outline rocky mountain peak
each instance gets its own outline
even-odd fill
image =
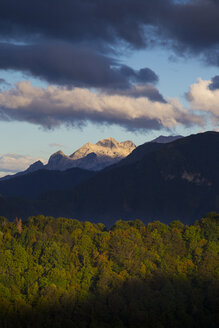
[[[128,141],[121,142],[120,145],[123,146],[123,147],[128,149],[129,148],[133,149],[133,151],[136,147],[134,143],[132,141],[128,140]]]
[[[27,170],[30,172],[38,170],[43,168],[44,166],[44,164],[39,160],[37,161],[32,164],[31,164]]]
[[[52,161],[57,160],[59,160],[63,158],[68,158],[68,156],[64,154],[60,149],[59,151],[58,151],[51,155],[49,159],[48,164]]]
[[[59,156],[57,155],[66,156],[62,151],[63,150],[60,150],[51,155],[51,157],[54,156]]]
[[[61,150],[57,152],[51,156],[46,167],[49,169],[65,170],[74,167],[79,167],[84,169],[95,170],[99,170],[105,167],[115,163],[127,156],[133,151],[136,147],[132,141],[119,142],[113,138],[107,138],[99,141],[95,144],[88,142],[69,156],[65,155]]]
[[[35,171],[37,171],[44,168],[44,165],[42,161],[39,160],[37,161],[32,164],[25,170],[17,173],[13,175],[7,175],[1,178],[0,177],[0,181],[7,180],[11,179],[12,178],[21,176],[26,174],[31,173]]]
[[[105,147],[108,148],[112,148],[110,149],[117,147],[119,146],[117,145],[121,144],[113,138],[105,138],[107,139],[103,139],[96,143],[97,146]]]
[[[61,170],[60,168],[64,166],[64,162],[65,164],[67,159],[67,162],[69,157],[66,155],[60,150],[50,156],[48,163],[46,166],[46,169],[57,170]]]

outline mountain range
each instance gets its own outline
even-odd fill
[[[135,144],[131,141],[118,142],[113,138],[107,138],[97,142],[95,145],[89,142],[84,145],[69,156],[65,154],[60,150],[51,155],[48,161],[45,165],[39,160],[32,164],[25,170],[12,175],[7,175],[1,178],[0,177],[0,181],[6,180],[31,173],[37,171],[41,169],[54,170],[64,171],[68,169],[77,167],[78,168],[95,171],[98,171],[106,167],[116,163],[120,161],[127,156],[136,148]],[[183,137],[181,136],[161,136],[149,142],[160,143],[167,143]]]
[[[68,170],[62,171],[44,169],[5,181],[0,181],[0,209],[1,215],[26,217],[30,215],[43,214],[56,216],[64,216],[95,221],[101,221],[109,225],[119,218],[133,219],[138,218],[146,222],[155,219],[167,222],[174,219],[178,219],[189,223],[210,211],[219,211],[219,154],[218,150],[219,142],[219,132],[207,132],[178,139],[168,143],[148,142],[136,148],[125,158],[99,171],[91,171],[73,168]]]
[[[65,155],[62,151],[58,151],[50,157],[47,165],[45,165],[45,168],[51,170],[59,170],[63,171],[70,168],[77,167],[84,169],[96,171],[100,170],[119,161],[129,155],[136,147],[133,142],[129,141],[119,142],[112,138],[108,138],[99,141],[95,144],[87,143],[79,149],[69,156]]]
[[[161,219],[167,221],[173,219],[182,219],[188,223],[193,218],[198,218],[210,211],[218,211],[219,209],[219,133],[215,132],[210,132],[191,136],[166,144],[153,146],[149,143],[141,146],[116,166],[102,171],[96,175],[76,187],[69,197],[69,201],[72,205],[72,211],[79,217],[83,218],[88,216],[109,219],[112,217],[133,218],[140,218],[145,221],[156,219]]]
[[[58,190],[71,190],[78,184],[89,177],[91,177],[94,173],[93,171],[85,170],[78,168],[74,168],[63,171],[53,170],[47,170],[43,168],[35,171],[26,173],[21,175],[17,175],[13,178],[8,179],[0,181],[0,194],[6,197],[23,197],[29,199],[33,199],[40,195],[41,193]]]
[[[25,171],[19,172],[13,175],[8,175],[1,178],[0,177],[0,181],[6,180],[20,176],[28,174],[41,169],[54,170],[64,171],[68,169],[75,168],[79,168],[87,170],[97,171],[118,162],[122,159],[129,155],[136,147],[134,143],[130,141],[119,142],[113,138],[108,138],[98,141],[95,145],[89,142],[84,145],[69,156],[65,154],[60,150],[50,156],[48,163],[44,165],[40,160],[37,161],[29,166]]]

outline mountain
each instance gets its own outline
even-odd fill
[[[16,177],[24,175],[42,169],[54,170],[58,170],[63,171],[75,167],[77,167],[88,170],[98,171],[106,167],[114,164],[120,162],[124,158],[131,154],[133,150],[137,150],[135,144],[131,141],[119,142],[112,138],[107,138],[100,141],[94,144],[88,142],[72,154],[69,156],[66,155],[60,150],[50,156],[48,163],[45,166],[40,160],[30,165],[25,171],[19,172],[13,175],[8,175],[1,178],[0,177],[0,181],[7,180]],[[149,152],[153,147],[157,149],[157,147],[152,145],[152,143],[168,143],[183,137],[181,136],[161,136],[149,142],[145,143],[146,147],[148,146]],[[139,152],[139,149],[136,151]]]
[[[55,153],[50,157],[47,165],[45,165],[45,168],[51,170],[59,170],[63,171],[70,168],[77,167],[84,169],[96,171],[102,170],[104,168],[119,162],[133,152],[137,148],[132,141],[119,142],[112,138],[107,138],[100,141],[94,144],[88,142],[79,149],[69,156],[65,155],[61,150]],[[181,136],[159,136],[159,137],[147,143],[150,146],[146,146],[150,152],[152,148],[159,148],[156,146],[152,145],[152,143],[160,143],[162,144],[171,142],[183,137]]]
[[[167,144],[157,145],[146,144],[137,148],[133,153],[117,165],[104,169],[79,185],[71,192],[63,192],[47,195],[45,199],[54,206],[59,200],[59,213],[64,212],[72,217],[84,219],[103,220],[107,222],[120,218],[139,218],[146,222],[155,219],[166,221],[174,219],[180,219],[188,223],[210,211],[219,211],[219,154],[218,150],[219,144],[219,132],[207,132],[202,134],[192,135]]]
[[[219,154],[218,150],[219,144],[219,132],[207,132],[182,138],[166,144],[156,143],[146,143],[138,147],[128,156],[118,163],[87,176],[84,180],[66,190],[52,187],[50,191],[42,193],[34,199],[30,200],[18,197],[0,199],[0,213],[11,218],[15,215],[24,217],[41,213],[47,215],[72,217],[84,220],[88,219],[94,222],[101,221],[110,226],[115,220],[123,218],[128,219],[140,219],[146,222],[153,220],[160,220],[166,222],[176,219],[180,219],[185,223],[190,223],[211,211],[219,211]],[[38,177],[39,182],[46,178]]]
[[[133,142],[129,141],[121,142],[116,141],[114,138],[107,138],[109,139],[104,139],[96,143],[97,144],[88,143],[84,145],[79,149],[69,156],[65,155],[62,151],[58,151],[50,157],[48,163],[44,168],[51,170],[59,170],[63,171],[70,168],[77,167],[84,169],[96,171],[100,170],[119,161],[131,153],[136,147]]]
[[[182,135],[170,136],[166,136],[160,135],[160,136],[152,140],[151,142],[162,143],[168,143],[172,142],[181,138],[183,138],[183,136]]]
[[[37,161],[29,166],[25,171],[19,172],[13,175],[7,175],[1,178],[0,177],[0,181],[6,180],[20,176],[22,176],[32,172],[35,172],[36,171],[44,168],[44,164],[39,160],[40,161]]]
[[[32,172],[43,169],[64,171],[73,168],[80,168],[86,170],[98,171],[106,167],[118,162],[124,158],[132,152],[136,147],[132,141],[119,142],[112,138],[107,138],[100,141],[94,144],[88,142],[72,154],[70,156],[66,155],[60,150],[50,156],[48,163],[45,166],[40,160],[30,165],[25,171],[19,172],[13,175],[8,175],[0,178],[0,182],[1,181],[12,179],[16,177],[25,175]]]
[[[161,148],[166,144],[179,139],[183,138],[184,137],[179,135],[177,136],[162,136],[162,135],[157,138],[143,144],[137,147],[126,157],[117,163],[108,167],[108,170],[111,170],[112,168],[119,167],[136,162],[140,161],[146,154],[151,153]]]
[[[84,180],[92,176],[94,172],[78,168],[74,168],[62,172],[62,171],[49,170],[43,169],[35,171],[30,172],[24,175],[18,175],[12,178],[6,180],[0,181],[0,195],[7,197],[20,197],[30,199],[36,198],[39,194],[51,191],[62,190],[71,190],[78,184]]]

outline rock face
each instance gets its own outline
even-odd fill
[[[84,169],[96,171],[100,170],[119,161],[130,154],[136,147],[133,142],[129,141],[121,142],[116,141],[114,138],[109,138],[98,141],[96,144],[88,143],[84,145],[79,149],[69,156],[65,155],[61,150],[53,154],[49,159],[48,163],[45,167],[46,169],[55,170],[59,170],[63,171],[70,168],[78,167]]]

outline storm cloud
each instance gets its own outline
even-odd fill
[[[191,0],[185,1],[165,0],[112,0],[108,1],[90,0],[51,0],[47,1],[41,0],[36,1],[20,0],[9,0],[0,2],[0,36],[2,40],[15,40],[19,42],[37,42],[41,40],[59,40],[71,43],[90,42],[98,47],[98,43],[106,43],[115,47],[123,41],[135,48],[141,48],[156,44],[171,48],[179,54],[186,52],[195,55],[202,54],[209,63],[219,66],[219,2],[215,0]]]
[[[98,53],[94,50],[83,46],[74,46],[64,43],[44,43],[28,45],[18,45],[6,43],[0,43],[0,69],[9,69],[18,70],[30,73],[32,76],[40,78],[52,83],[56,83],[62,85],[94,87],[111,88],[120,88],[122,89],[130,87],[131,83],[157,83],[158,77],[150,68],[143,68],[139,70],[135,70],[128,66],[119,64],[116,60]]]
[[[135,98],[124,95],[109,94],[102,92],[94,92],[85,88],[76,88],[70,89],[66,87],[59,87],[51,85],[46,88],[34,87],[29,81],[18,83],[15,88],[0,92],[0,120],[8,120],[23,121],[42,126],[45,128],[54,128],[61,125],[79,126],[85,124],[89,121],[98,124],[108,124],[110,125],[117,124],[128,130],[165,129],[171,129],[181,124],[185,126],[198,125],[202,125],[202,119],[195,115],[191,114],[179,103],[177,99],[171,99],[167,102],[152,101],[146,97]]]
[[[0,35],[3,37],[22,40],[27,40],[39,38],[66,40],[77,42],[83,40],[89,40],[93,41],[102,40],[109,43],[115,43],[118,39],[122,39],[136,47],[142,47],[145,43],[145,37],[143,29],[143,25],[152,23],[160,13],[164,7],[163,0],[146,1],[138,0],[113,0],[109,1],[89,0],[64,0],[60,2],[59,0],[51,0],[47,1],[41,0],[36,1],[20,0],[19,2],[15,0],[9,0],[0,3]],[[170,0],[165,0],[166,4],[170,4]]]
[[[20,71],[48,82],[48,88],[36,88],[27,82],[18,83],[15,87],[0,92],[0,119],[24,121],[50,128],[64,124],[80,126],[89,121],[104,124],[118,124],[129,130],[172,128],[180,124],[186,126],[204,124],[201,116],[189,112],[175,99],[166,100],[154,85],[159,79],[155,72],[147,67],[135,69],[124,64],[118,59],[136,49],[143,49],[157,46],[170,49],[179,56],[197,56],[209,64],[219,66],[219,2],[214,0],[112,0],[108,1],[90,0],[32,0],[9,0],[0,2],[0,69]],[[205,94],[208,98],[208,92],[215,94],[218,90],[218,76],[206,83]],[[198,101],[191,85],[189,96],[191,107],[197,109]]]

